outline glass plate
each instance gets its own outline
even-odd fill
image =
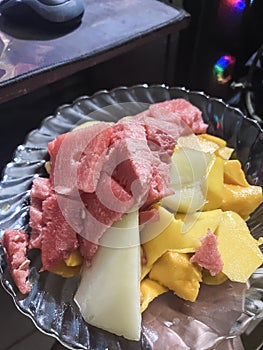
[[[251,278],[247,285],[227,282],[218,287],[202,286],[198,300],[194,303],[184,301],[168,293],[153,302],[143,315],[142,337],[140,342],[129,341],[86,324],[83,320],[73,299],[79,280],[78,278],[65,279],[48,272],[38,273],[41,264],[38,251],[30,251],[32,264],[30,272],[32,287],[30,294],[25,296],[20,293],[15,285],[4,260],[2,248],[0,246],[1,260],[1,282],[7,292],[11,294],[15,304],[20,311],[31,318],[39,330],[58,339],[62,344],[70,349],[122,350],[179,349],[211,349],[226,339],[235,337],[241,334],[253,319],[261,317],[263,310],[262,302],[263,272],[260,268]],[[183,88],[169,87],[162,85],[149,86],[144,84],[130,87],[119,87],[110,91],[100,91],[91,96],[83,96],[77,99],[70,105],[62,105],[53,115],[46,118],[38,129],[31,132],[27,137],[24,144],[17,148],[12,161],[5,168],[1,184],[0,207],[0,229],[1,235],[5,228],[28,229],[29,193],[33,179],[37,176],[46,176],[44,165],[47,155],[47,143],[59,134],[69,131],[76,125],[92,119],[111,121],[115,121],[124,116],[137,113],[147,108],[148,104],[180,97],[190,101],[202,111],[204,120],[209,124],[208,132],[224,138],[230,147],[235,148],[235,155],[241,161],[249,183],[263,186],[263,134],[258,124],[247,118],[238,110],[227,105],[221,100],[209,97],[201,92],[189,91]],[[263,233],[263,206],[254,212],[249,221],[249,226],[254,237],[258,238]]]

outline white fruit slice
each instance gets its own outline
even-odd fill
[[[174,189],[174,194],[164,198],[161,203],[165,208],[168,208],[171,212],[175,213],[179,212],[180,213],[192,213],[202,208],[205,203],[205,199],[200,182],[198,182],[188,185],[183,185],[179,188],[170,186]]]
[[[133,230],[128,230],[137,240],[138,244],[124,248],[119,248],[100,246],[92,261],[92,266],[83,268],[81,276],[81,281],[75,296],[75,301],[79,306],[84,319],[87,323],[131,340],[139,340],[141,329],[140,294],[140,248],[138,220],[138,210],[124,216],[118,226],[122,226],[124,231],[126,226],[130,228],[132,223]],[[109,228],[103,235],[110,236],[112,228]]]
[[[161,203],[162,205],[174,213],[178,212],[183,213],[192,213],[202,208],[205,203],[207,169],[208,165],[212,158],[211,154],[197,150],[184,147],[182,148],[177,148],[172,157],[172,164],[170,174],[170,187],[174,189],[174,194],[163,199]]]
[[[211,154],[200,151],[187,148],[183,147],[176,150],[172,156],[172,165],[170,173],[170,181],[172,186],[176,186],[184,184],[191,184],[197,182],[201,182],[205,180],[207,172],[207,167],[212,158]]]

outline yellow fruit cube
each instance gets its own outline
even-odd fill
[[[49,271],[61,276],[65,278],[70,278],[76,276],[77,276],[80,274],[81,266],[67,266],[64,260],[60,262],[57,265],[50,269],[49,270]]]
[[[223,186],[223,200],[220,207],[223,211],[234,211],[240,215],[244,218],[246,218],[261,204],[263,200],[262,193],[262,188],[259,186],[253,186],[245,187],[237,185],[225,184]]]
[[[231,156],[234,151],[234,149],[232,148],[230,148],[226,146],[226,147],[219,148],[213,153],[217,156],[221,157],[221,158],[226,160],[230,159]]]
[[[146,309],[151,301],[153,300],[158,296],[168,291],[168,288],[165,287],[161,285],[157,282],[148,278],[146,278],[141,281],[140,285],[141,299],[141,313],[146,310]]]
[[[81,267],[83,263],[83,259],[78,250],[74,250],[69,256],[69,257],[60,262],[55,266],[48,271],[50,271],[54,273],[63,277],[68,278],[76,276],[80,274]]]
[[[259,242],[252,237],[245,221],[236,213],[231,211],[227,211],[222,214],[222,219],[216,231],[216,233],[218,240],[218,249],[221,255],[224,265],[222,271],[231,281],[245,283],[252,274],[263,262],[263,256],[258,246]]]
[[[76,251],[71,252],[70,256],[64,260],[66,265],[71,267],[78,266],[82,265],[83,261],[83,258],[80,253],[79,250],[74,250]]]
[[[199,212],[191,214],[176,214],[176,218],[183,221],[182,234],[185,240],[185,247],[192,248],[189,252],[194,252],[196,247],[200,245],[200,238],[205,237],[209,228],[213,233],[216,230],[221,220],[222,214],[222,210],[220,209],[213,210],[204,212]],[[198,242],[198,244],[192,244],[197,242],[193,240],[194,237]]]
[[[142,264],[141,267],[141,280],[143,280],[147,275],[150,271],[152,266],[153,265],[148,265]]]
[[[144,224],[142,230],[141,228],[140,236],[140,240],[141,244],[150,241],[156,237],[169,226],[169,224],[173,221],[174,217],[174,215],[166,209],[159,205],[155,207],[158,211],[158,215],[159,215],[158,221],[151,222]]]
[[[217,275],[213,276],[210,273],[207,269],[203,269],[202,272],[202,283],[209,285],[219,285],[223,283],[228,279],[226,275],[222,272],[219,272]]]
[[[220,157],[224,159],[229,159],[233,153],[234,149],[226,146],[226,141],[218,137],[207,134],[202,134],[200,135],[191,135],[183,136],[179,137],[178,142],[179,147],[187,147],[192,149],[199,150],[212,154],[214,153],[215,155]]]
[[[226,160],[224,163],[224,183],[229,184],[238,185],[246,187],[250,185],[249,184],[246,179],[240,163],[239,160]]]
[[[204,211],[216,209],[220,208],[223,198],[223,186],[224,162],[222,158],[213,155],[212,161],[211,162],[208,167],[208,172],[206,184],[207,187],[203,190],[206,192],[206,203],[203,208]]]
[[[162,285],[174,291],[176,295],[186,300],[195,301],[197,297],[199,292],[200,284],[202,277],[201,268],[198,266],[190,263],[190,256],[187,254],[181,253],[171,250],[169,250],[159,259],[154,264],[149,274],[150,279],[152,279],[158,282]]]
[[[150,266],[169,249],[176,249],[185,248],[184,237],[182,234],[182,228],[183,222],[180,220],[178,220],[173,217],[171,222],[159,234],[154,238],[144,243],[143,246],[147,261],[147,266]],[[160,213],[164,213],[165,209],[163,207],[160,211]],[[190,244],[198,244],[195,239],[190,238],[195,242]]]
[[[216,143],[203,139],[205,138],[199,137],[202,135],[189,134],[191,135],[187,135],[181,136],[179,137],[177,143],[177,148],[188,148],[201,151],[203,152],[207,152],[211,154],[214,153],[215,150],[219,148],[219,147]]]
[[[181,136],[178,139],[178,143],[177,143],[179,147],[185,147],[196,150],[212,154],[213,153],[219,148],[218,144],[212,141],[208,140],[201,136],[204,136],[202,135],[197,135],[191,134],[193,135]]]
[[[201,134],[197,136],[201,139],[203,139],[216,144],[221,148],[226,146],[226,141],[216,136],[208,134]]]

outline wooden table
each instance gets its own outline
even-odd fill
[[[0,15],[0,103],[5,102],[33,91],[41,87],[67,77],[77,72],[119,55],[138,46],[179,31],[188,25],[190,17],[184,10],[175,8],[158,1],[152,0],[84,0],[85,6],[85,12],[80,23],[72,27],[51,26],[34,17],[29,20],[22,16],[17,23]]]

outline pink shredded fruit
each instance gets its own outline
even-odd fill
[[[203,237],[200,239],[201,243],[201,246],[197,247],[196,250],[195,254],[191,257],[190,262],[192,263],[196,263],[200,266],[206,268],[210,273],[213,276],[217,275],[218,273],[222,271],[223,267],[223,263],[220,252],[219,253],[218,246],[217,237],[209,228],[208,231],[207,235]]]
[[[19,231],[12,229],[6,229],[2,238],[2,244],[6,257],[7,262],[12,276],[19,290],[22,294],[26,294],[30,292],[31,288],[27,278],[29,274],[29,267],[30,261],[26,256],[28,244],[28,236],[24,230]]]

